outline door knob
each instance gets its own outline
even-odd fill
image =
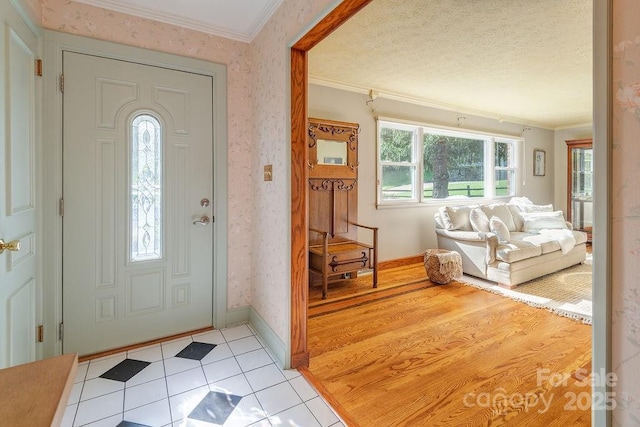
[[[19,251],[20,249],[20,241],[18,240],[14,240],[7,243],[5,243],[3,239],[0,239],[0,254],[2,254],[3,253],[5,249],[11,251]]]
[[[205,226],[209,224],[210,220],[210,219],[208,216],[204,215],[198,220],[193,221],[193,225],[201,225]]]

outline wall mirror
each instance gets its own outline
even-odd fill
[[[309,169],[309,178],[356,178],[357,158],[357,143],[359,127],[358,123],[352,123],[310,118],[308,127]]]
[[[317,139],[317,158],[318,164],[335,165],[347,165],[347,143],[344,141]]]

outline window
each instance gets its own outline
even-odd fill
[[[518,143],[520,139],[482,133],[378,120],[378,136],[379,162],[378,166],[379,184],[378,199],[380,204],[396,204],[454,198],[481,198],[490,199],[496,197],[515,196],[517,192],[518,162]]]
[[[163,197],[162,178],[162,129],[158,120],[153,116],[145,114],[134,117],[131,127],[130,154],[130,239],[130,261],[142,261],[162,259],[162,223],[163,219],[162,201]]]

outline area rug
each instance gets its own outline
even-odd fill
[[[492,282],[466,275],[457,280],[467,285],[492,292],[502,296],[523,302],[534,307],[544,308],[556,314],[577,320],[590,325],[592,321],[592,266],[587,263],[567,268],[555,273],[549,274],[522,284],[513,289],[503,288]]]

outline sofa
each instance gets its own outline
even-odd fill
[[[572,230],[571,224],[565,221],[562,211],[554,210],[552,205],[536,205],[526,198],[513,198],[507,203],[496,203],[480,205],[442,206],[434,216],[438,248],[459,252],[462,258],[463,273],[495,282],[504,287],[511,288],[538,277],[584,262],[586,258],[587,234],[581,231]]]

